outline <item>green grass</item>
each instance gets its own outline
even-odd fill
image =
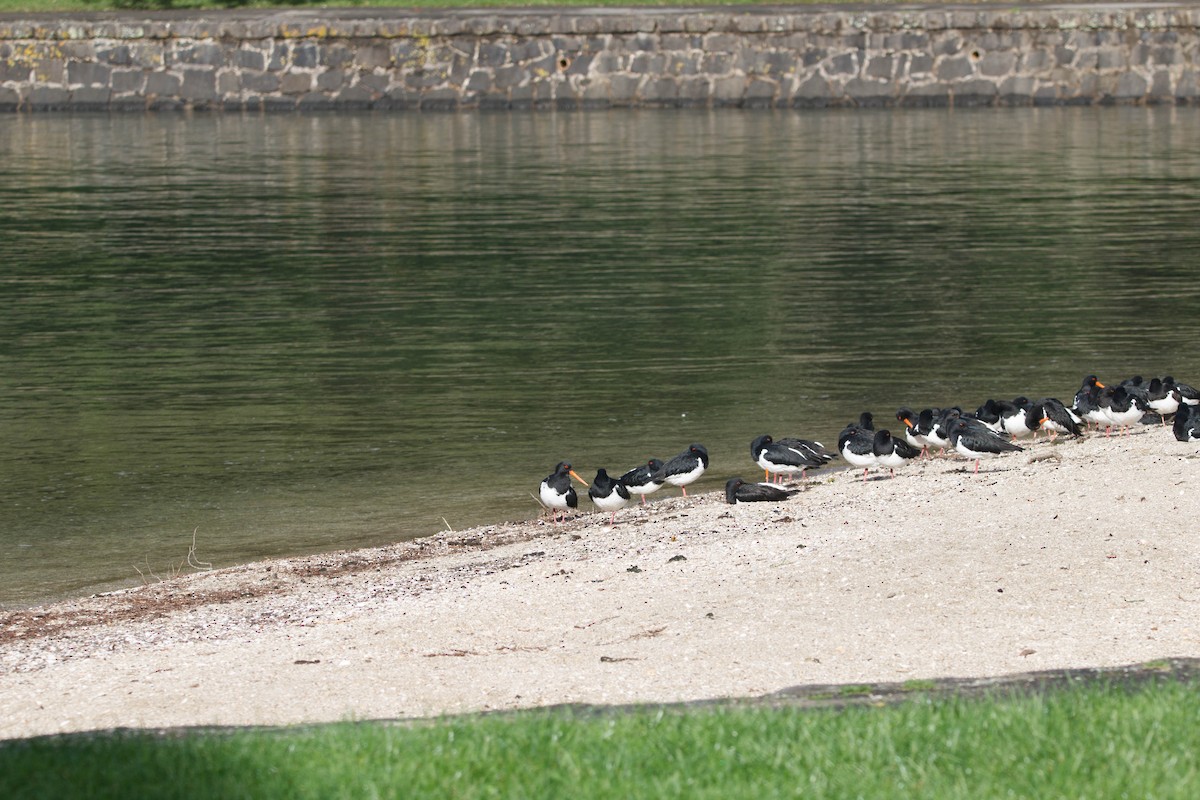
[[[463,718],[411,725],[351,724],[271,731],[175,735],[125,734],[62,737],[0,744],[0,797],[17,798],[457,797],[598,797],[768,798],[773,797],[1070,798],[1200,798],[1200,694],[1193,685],[1167,681],[1138,690],[1094,686],[1036,696],[989,700],[916,700],[889,707],[828,710],[721,708],[592,714],[541,712]]]

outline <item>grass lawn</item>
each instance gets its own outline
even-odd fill
[[[609,713],[531,712],[394,725],[357,723],[263,731],[85,735],[0,743],[0,798],[141,798],[532,797],[905,798],[1199,798],[1200,794],[1200,687],[1188,682],[1164,681],[1133,689],[1092,685],[1038,695],[992,699],[914,699],[893,706],[819,710],[714,707]]]

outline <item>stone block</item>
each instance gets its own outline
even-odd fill
[[[638,94],[641,81],[633,76],[621,74],[614,74],[606,77],[604,84],[608,98],[613,105],[622,106],[632,105]]]
[[[290,61],[292,66],[302,68],[314,68],[320,64],[320,49],[316,44],[310,43],[300,43],[292,46],[290,56]]]
[[[942,59],[937,65],[934,74],[939,81],[951,81],[965,78],[974,74],[974,66],[968,55],[961,55]]]
[[[14,82],[23,83],[32,80],[33,74],[33,70],[31,66],[27,64],[11,63],[0,61],[0,82]]]
[[[953,86],[953,101],[955,106],[971,107],[975,106],[990,105],[994,103],[998,95],[998,86],[992,81],[976,79],[963,82]]]
[[[147,72],[146,77],[145,93],[149,95],[162,96],[176,96],[180,93],[181,83],[180,77],[172,73],[154,72]]]
[[[240,94],[241,90],[241,72],[234,69],[224,69],[217,72],[216,90],[219,97],[225,98],[234,95]]]
[[[464,88],[467,92],[480,93],[488,92],[493,89],[493,76],[491,70],[477,69],[472,72],[467,81]]]
[[[1054,62],[1054,60],[1049,52],[1043,49],[1034,49],[1020,53],[1018,70],[1027,73],[1037,73],[1049,68]]]
[[[384,45],[365,45],[358,48],[355,55],[355,63],[360,67],[366,69],[386,68],[390,66],[392,61],[390,49]]]
[[[105,110],[109,105],[112,93],[108,87],[94,86],[88,86],[71,90],[71,108],[75,110],[92,111]]]
[[[359,72],[350,85],[362,87],[374,94],[382,94],[390,87],[391,77],[387,74],[383,74],[371,72]]]
[[[712,84],[712,95],[715,100],[727,105],[733,103],[740,102],[744,95],[747,79],[743,76],[735,75],[727,77],[716,78]]]
[[[279,91],[281,82],[279,73],[245,70],[240,73],[242,87],[246,90],[261,94],[271,94]]]
[[[12,88],[0,87],[0,111],[7,112],[12,112],[18,110],[21,100],[19,92]]]
[[[1008,75],[1012,73],[1016,67],[1017,61],[1017,54],[1010,51],[992,51],[982,56],[978,63],[979,73],[984,76],[997,77]]]
[[[882,98],[891,98],[895,93],[893,85],[888,82],[853,78],[843,86],[843,93],[860,104],[866,101],[868,105],[879,105],[878,101]]]
[[[202,43],[176,49],[174,56],[174,63],[213,66],[222,66],[225,62],[225,50],[218,45]]]
[[[72,85],[91,86],[106,86],[110,83],[112,72],[112,67],[94,62],[85,62],[73,61],[67,63],[67,82]]]
[[[143,93],[146,82],[146,71],[139,69],[117,69],[112,72],[111,87],[114,93],[120,94],[129,93]]]
[[[335,68],[326,70],[317,74],[315,84],[317,91],[327,93],[335,93],[348,83],[346,72],[339,68]]]
[[[231,65],[239,69],[261,71],[265,69],[267,64],[267,57],[266,53],[260,50],[243,48],[239,48],[233,52],[231,59]]]
[[[179,95],[182,99],[193,102],[204,102],[216,99],[216,71],[209,69],[191,69],[183,71]]]
[[[307,94],[312,90],[313,84],[313,77],[311,73],[294,71],[283,73],[280,83],[280,92],[286,95],[293,96],[297,96]]]
[[[643,82],[638,90],[641,101],[654,105],[670,105],[675,103],[679,95],[679,88],[677,83],[674,79],[666,77],[651,77]]]
[[[480,43],[477,50],[476,62],[479,66],[486,67],[498,67],[503,65],[509,61],[509,48],[501,44],[486,41]]]
[[[889,80],[892,78],[895,66],[895,59],[890,55],[878,55],[874,56],[870,56],[863,73],[867,77],[882,80]]]
[[[1113,95],[1118,99],[1122,100],[1139,99],[1145,96],[1148,90],[1148,83],[1142,75],[1131,72],[1127,72],[1119,76]]]
[[[1123,48],[1113,47],[1107,47],[1096,52],[1096,61],[1095,66],[1099,69],[1104,70],[1125,69],[1129,62],[1127,57],[1128,53]],[[1081,65],[1077,64],[1076,66],[1086,68],[1086,65]]]
[[[934,61],[933,56],[926,54],[918,54],[913,56],[908,65],[908,74],[911,76],[921,76],[930,74],[933,68]]]
[[[856,52],[848,52],[832,57],[825,62],[824,70],[826,74],[831,76],[844,75],[852,75],[858,73],[858,57]]]
[[[330,68],[341,68],[349,66],[354,63],[354,51],[349,47],[343,44],[330,44],[319,48],[320,65]]]
[[[1200,100],[1200,76],[1195,69],[1184,69],[1181,74],[1175,85],[1175,95],[1178,100],[1193,102]]]
[[[1014,75],[1006,78],[1001,82],[998,91],[999,95],[1005,98],[1023,98],[1032,100],[1036,89],[1036,80],[1032,77],[1025,75]]]
[[[115,66],[127,66],[133,63],[132,54],[129,45],[120,45],[111,47],[98,47],[96,50],[96,59],[100,62]]]
[[[1159,70],[1153,74],[1149,91],[1148,99],[1155,102],[1167,102],[1173,100],[1175,96],[1171,83],[1171,76],[1169,70]]]
[[[26,106],[32,110],[67,110],[70,106],[70,91],[64,88],[45,86],[34,86],[29,92],[26,98]]]

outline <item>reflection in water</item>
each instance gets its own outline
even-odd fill
[[[730,474],[753,475],[748,442],[765,432],[829,440],[864,407],[888,421],[898,405],[978,403],[989,396],[1072,394],[1082,374],[1162,373],[1200,380],[1200,361],[1181,324],[1200,312],[1191,266],[1200,241],[1199,110],[1122,108],[830,113],[740,112],[307,116],[19,116],[6,119],[0,154],[3,318],[0,327],[5,446],[0,455],[0,603],[19,603],[136,579],[135,565],[161,573],[182,560],[197,527],[200,557],[222,565],[259,556],[375,544],[490,521],[534,516],[533,490],[558,460],[621,471],[702,440],[714,461],[698,489],[717,489]]]

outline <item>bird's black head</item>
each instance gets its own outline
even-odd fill
[[[871,412],[865,411],[860,414],[858,425],[861,428],[867,430],[874,430],[873,420],[873,416]]]
[[[736,504],[737,500],[736,495],[737,489],[746,484],[741,478],[735,477],[728,480],[726,484],[726,499],[728,504]]]
[[[651,458],[647,463],[647,465],[651,471],[656,471],[662,468],[664,462],[659,459],[655,458]]]

